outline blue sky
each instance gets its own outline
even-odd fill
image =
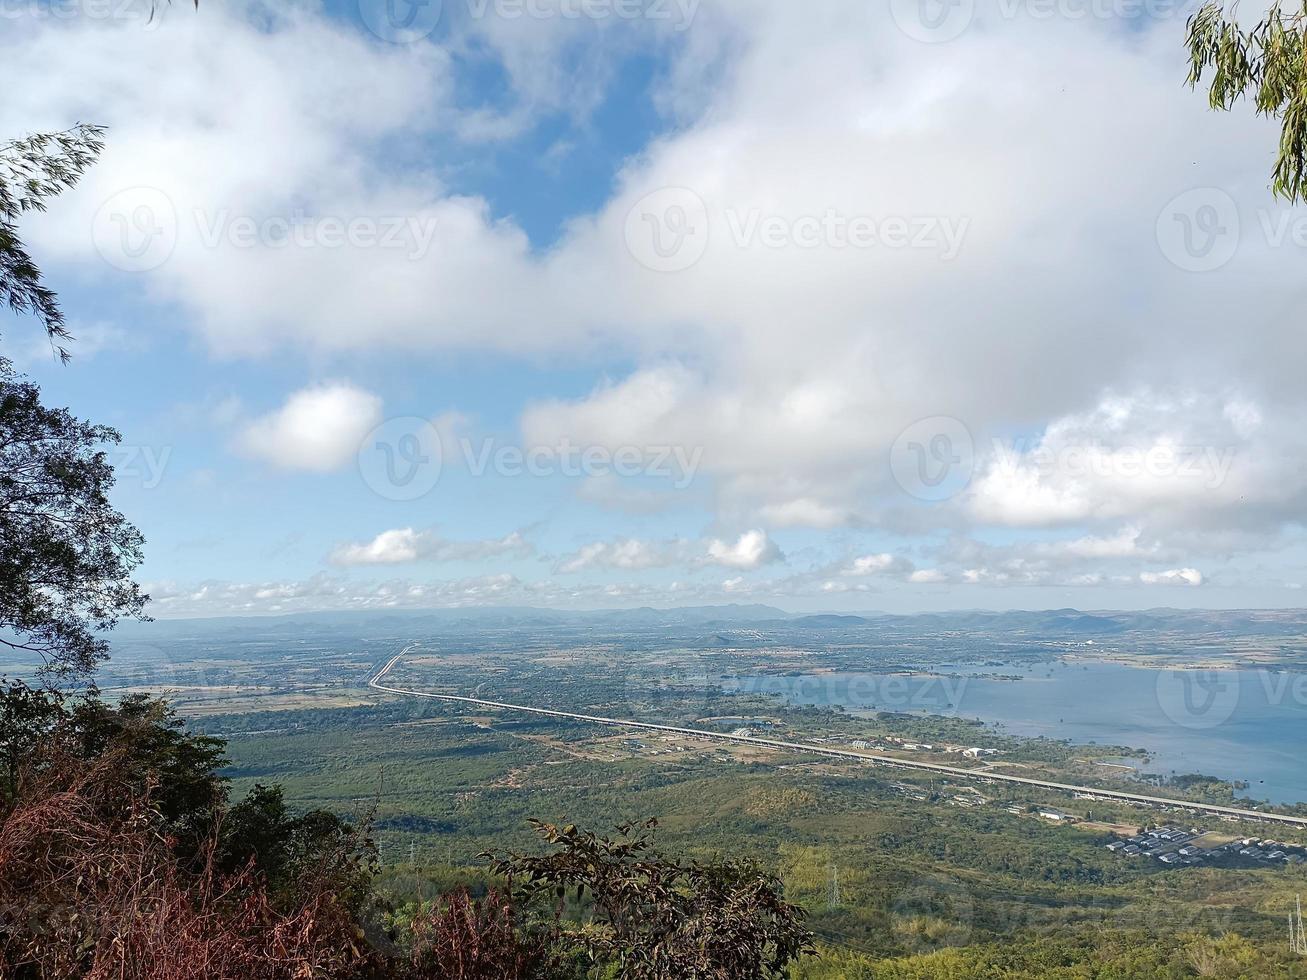
[[[1286,322],[1307,218],[1266,192],[1275,128],[1246,114],[1214,115],[1183,86],[1182,14],[1144,18],[1063,0],[1047,18],[1016,4],[961,3],[942,25],[908,5],[689,2],[446,0],[434,25],[423,7],[406,35],[377,2],[176,5],[152,23],[132,0],[107,13],[53,16],[45,3],[12,12],[0,41],[4,131],[15,135],[95,120],[111,126],[106,154],[80,187],[24,229],[79,338],[71,366],[57,365],[31,322],[4,322],[2,348],[57,402],[123,431],[116,502],[147,534],[146,581],[160,616],[503,603],[575,607],[741,601],[807,610],[1294,605],[1307,574],[1299,526],[1307,485],[1302,429],[1301,330]]]

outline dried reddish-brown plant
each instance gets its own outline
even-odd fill
[[[54,980],[190,980],[201,977],[277,980],[358,975],[373,959],[353,918],[329,889],[321,888],[302,895],[293,910],[277,911],[253,867],[225,876],[216,871],[210,846],[194,871],[179,862],[149,801],[123,783],[112,752],[89,764],[69,757],[46,760],[38,778],[24,780],[15,805],[0,824],[0,974]]]
[[[520,937],[513,902],[507,893],[495,890],[477,900],[464,888],[445,896],[414,919],[412,962],[414,980],[521,980],[538,975],[548,957],[544,941]]]

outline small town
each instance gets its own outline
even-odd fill
[[[1146,830],[1135,836],[1122,838],[1105,845],[1108,850],[1126,857],[1147,857],[1166,865],[1197,865],[1222,860],[1242,859],[1262,864],[1300,865],[1307,861],[1307,848],[1302,844],[1255,838],[1229,838],[1210,831],[1163,826]]]

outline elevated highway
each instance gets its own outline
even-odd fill
[[[409,690],[384,684],[385,676],[409,650],[411,645],[386,662],[368,681],[368,687],[390,694],[513,711],[613,727],[661,732],[707,741],[753,745],[912,770],[925,771],[954,778],[985,782],[1018,784],[1153,807],[1166,807],[1219,816],[1307,827],[1307,818],[1281,814],[1052,781],[997,772],[899,758],[815,744],[716,732],[692,728],[533,707],[479,698]]]

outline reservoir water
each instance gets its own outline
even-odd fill
[[[976,719],[1015,734],[1145,749],[1150,760],[1124,760],[1145,772],[1165,774],[1199,773],[1249,783],[1244,796],[1280,803],[1307,801],[1307,674],[1270,670],[1177,670],[1135,667],[1115,663],[1058,661],[1026,666],[953,666],[937,668],[938,673],[821,673],[782,676],[760,675],[723,678],[724,689],[777,695],[796,705],[841,705],[849,711],[902,711]]]

